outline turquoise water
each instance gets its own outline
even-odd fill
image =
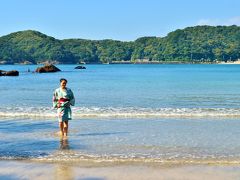
[[[57,65],[63,72],[45,74],[29,73],[28,69],[33,71],[38,67],[34,65],[1,65],[0,70],[10,70],[14,69],[20,71],[20,77],[0,77],[1,104],[0,109],[0,135],[5,138],[0,141],[0,159],[30,159],[46,161],[70,160],[77,161],[93,159],[99,161],[160,161],[212,162],[226,161],[230,163],[240,163],[240,144],[239,140],[240,114],[240,65],[86,65],[87,70],[74,70],[75,65]],[[55,110],[51,106],[52,95],[55,88],[59,87],[59,80],[62,76],[69,80],[68,86],[74,92],[76,99],[76,105],[73,109],[74,120],[70,122],[70,135],[68,141],[61,141],[54,133],[58,131],[58,127]]]
[[[240,104],[240,83],[239,79],[240,73],[240,65],[86,65],[87,70],[74,70],[75,65],[58,65],[62,72],[50,74],[27,73],[27,69],[35,70],[37,66],[33,65],[29,66],[17,65],[0,66],[0,69],[8,70],[15,69],[20,71],[20,77],[1,77],[0,82],[1,104],[5,104],[0,109],[0,115],[11,115],[15,112],[14,116],[47,116],[51,117],[55,115],[51,108],[51,100],[54,89],[58,87],[60,78],[65,76],[69,81],[68,86],[74,91],[76,98],[75,117],[121,117],[147,117],[152,116],[156,117],[167,116],[232,116],[240,116],[239,106]]]

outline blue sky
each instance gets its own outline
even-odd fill
[[[76,38],[91,39],[95,40],[104,39],[113,39],[127,41],[131,41],[143,36],[154,36],[163,37],[168,33],[177,29],[182,29],[189,26],[204,25],[240,25],[240,0],[162,0],[37,0],[0,0],[0,36],[14,32],[24,30],[36,30],[59,39]]]

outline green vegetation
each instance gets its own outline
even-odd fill
[[[36,31],[21,31],[0,37],[0,63],[42,63],[46,61],[60,63],[98,63],[131,62],[151,61],[156,63],[157,61],[164,62],[174,61],[183,62],[208,62],[234,60],[240,59],[240,27],[234,25],[232,26],[203,26],[189,27],[182,30],[178,30],[171,32],[165,37],[143,37],[131,42],[125,42],[113,40],[101,40],[97,41],[93,40],[77,39],[73,39],[59,40]]]

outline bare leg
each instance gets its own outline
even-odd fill
[[[59,122],[60,134],[62,136],[64,136],[64,126],[63,122]]]
[[[64,121],[64,135],[67,136],[68,132],[68,121]]]

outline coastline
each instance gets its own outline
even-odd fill
[[[84,65],[82,66],[87,65],[112,65],[129,64],[133,64],[131,65],[138,64],[225,64],[225,63],[208,62],[182,62],[174,61],[170,61],[164,62],[166,61],[154,62],[131,62],[125,61],[127,62],[118,62],[102,63],[89,63],[81,64],[75,63],[77,64],[71,64],[74,65]],[[10,64],[12,63],[0,64],[1,65],[43,65],[47,64],[43,62],[43,63],[32,64],[18,63],[14,63]],[[55,63],[51,63],[49,64],[60,65],[68,65],[70,64]],[[226,63],[226,64],[230,64],[230,63]],[[233,63],[231,63],[231,64],[235,64]],[[240,64],[239,62],[238,64]]]
[[[137,179],[147,180],[152,179],[237,179],[240,175],[240,163],[238,154],[234,154],[235,150],[232,157],[224,148],[224,152],[230,155],[223,159],[221,154],[218,153],[215,159],[212,154],[201,156],[202,150],[206,151],[207,147],[201,146],[199,140],[206,145],[206,137],[210,142],[211,147],[219,147],[213,142],[219,142],[218,135],[223,126],[233,134],[235,138],[227,136],[234,145],[239,139],[236,135],[238,124],[233,123],[239,120],[223,121],[206,121],[202,119],[192,121],[186,120],[175,120],[175,125],[172,124],[174,120],[163,119],[151,121],[141,120],[136,121],[132,120],[96,120],[82,119],[72,121],[70,134],[68,140],[63,141],[54,133],[58,131],[57,123],[52,119],[44,121],[35,119],[21,119],[5,120],[1,121],[2,128],[7,132],[6,136],[2,142],[12,142],[1,147],[0,174],[0,178],[5,179],[79,179],[91,180],[120,179],[126,180]],[[190,145],[186,148],[186,142],[194,140],[197,145]],[[206,131],[197,131],[203,125],[210,128],[205,128]],[[152,144],[150,136],[154,142],[156,138],[159,145]],[[147,123],[150,130],[143,134]],[[153,157],[154,155],[165,154],[162,158]],[[170,129],[172,131],[171,136],[176,138],[171,139],[168,134]],[[188,141],[185,137],[189,134],[193,135]],[[184,134],[183,122],[187,130]],[[156,126],[156,132],[162,132],[159,134],[153,133]],[[128,140],[121,146],[123,139]],[[238,152],[237,147],[230,146],[234,149]],[[39,128],[43,128],[43,132],[39,132]],[[163,142],[170,144],[165,147]],[[15,128],[10,124],[17,124]],[[146,157],[148,153],[152,158]],[[210,136],[205,136],[208,131]],[[149,142],[143,141],[144,137]],[[171,144],[177,141],[181,143]],[[211,141],[212,136],[216,137]],[[116,139],[121,140],[116,143]],[[134,143],[129,140],[133,139]],[[222,152],[217,149],[215,151]]]
[[[89,63],[81,62],[83,63],[76,63],[72,65],[100,65],[117,64],[240,64],[240,60],[232,61],[173,61],[154,61],[142,60],[132,61],[128,60],[130,61],[116,61],[104,63],[103,62]],[[68,64],[64,64],[57,61],[42,61],[44,62],[34,63],[29,62],[15,63],[6,63],[8,62],[2,63],[0,61],[0,65],[43,65],[47,64],[62,65],[66,65]]]

